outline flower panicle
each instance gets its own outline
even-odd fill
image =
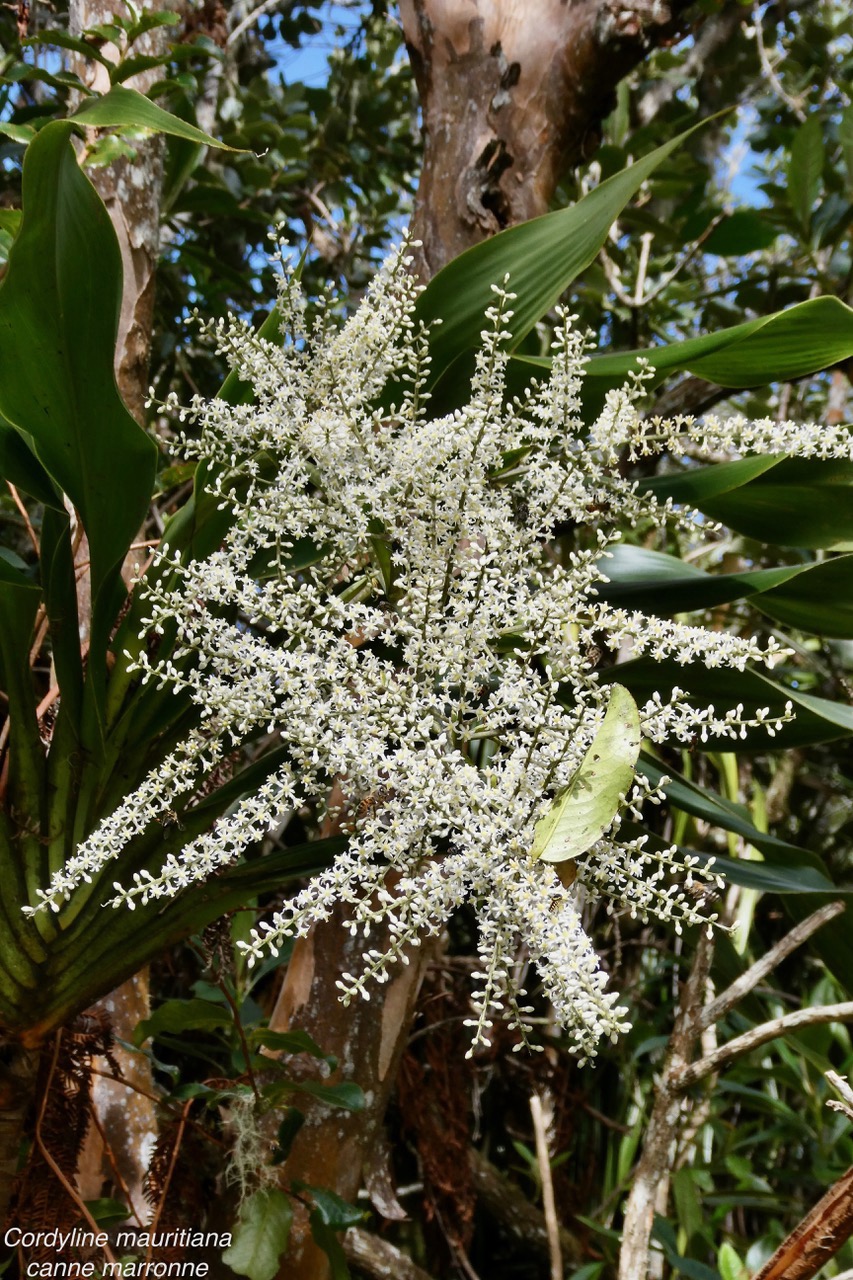
[[[350,928],[365,939],[362,968],[339,982],[343,1000],[368,996],[426,935],[439,933],[461,904],[470,904],[479,920],[479,945],[471,1012],[472,1052],[488,1042],[499,1017],[528,1043],[537,1002],[524,991],[527,959],[580,1061],[625,1030],[628,1012],[611,989],[583,920],[584,901],[681,927],[707,919],[718,881],[711,865],[624,828],[663,796],[639,771],[601,837],[576,861],[574,880],[531,856],[535,826],[553,799],[568,787],[601,727],[610,695],[601,668],[628,657],[742,670],[750,663],[774,664],[785,653],[778,643],[618,608],[605,599],[609,550],[626,527],[698,529],[696,515],[644,492],[624,471],[621,460],[699,448],[853,457],[849,432],[727,419],[644,421],[641,408],[652,371],[642,364],[588,426],[580,406],[589,344],[567,311],[558,311],[551,373],[511,400],[505,387],[514,298],[507,279],[494,287],[467,404],[433,417],[429,333],[418,318],[408,241],[381,268],[360,307],[339,327],[326,304],[311,323],[298,276],[280,248],[282,342],[267,342],[233,317],[204,329],[256,396],[251,406],[197,398],[187,408],[165,407],[196,430],[183,449],[205,461],[211,497],[233,515],[221,547],[188,564],[163,556],[146,584],[145,641],[134,663],[140,678],[179,691],[197,710],[197,726],[79,846],[34,907],[61,912],[80,883],[111,884],[115,907],[166,899],[222,871],[302,811],[333,812],[347,847],[316,842],[315,874],[241,943],[250,964],[348,906]],[[791,718],[791,708],[713,708],[676,689],[655,692],[638,711],[649,743],[731,742],[759,729],[772,737]],[[150,833],[177,812],[190,827],[212,773],[241,745],[273,736],[285,761],[198,834],[172,840],[166,857],[150,855],[129,879],[120,869],[127,849],[151,849]],[[573,527],[571,546],[552,531]]]

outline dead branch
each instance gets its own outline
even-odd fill
[[[547,1225],[544,1214],[507,1178],[481,1153],[472,1149],[469,1154],[474,1182],[478,1195],[478,1202],[498,1226],[521,1246],[546,1261],[550,1257]],[[563,1226],[559,1226],[559,1240],[562,1257],[567,1268],[579,1266],[584,1259],[584,1250],[578,1238]]]
[[[343,1248],[348,1262],[372,1280],[432,1280],[431,1276],[394,1245],[374,1234],[359,1228],[350,1228],[343,1238]]]
[[[780,963],[820,928],[845,910],[844,902],[838,902],[827,904],[799,923],[764,955],[735,980],[728,988],[702,1010],[699,1024],[704,1028],[718,1021],[750,992]]]
[[[718,1071],[720,1067],[785,1034],[803,1027],[828,1023],[853,1021],[853,1002],[848,1001],[832,1005],[797,1010],[761,1024],[718,1048],[715,1052],[685,1067],[681,1072],[676,1085],[679,1090],[686,1089],[708,1074]]]
[[[834,1256],[853,1233],[853,1169],[849,1169],[828,1191],[781,1245],[752,1280],[811,1280],[829,1259]]]
[[[550,1257],[551,1280],[562,1280],[563,1270],[559,1236],[559,1225],[556,1210],[547,1139],[545,1116],[542,1100],[539,1094],[533,1093],[529,1099],[535,1137],[537,1158],[542,1189],[543,1208],[547,1232]]]

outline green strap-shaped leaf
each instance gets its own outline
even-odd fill
[[[664,476],[642,481],[640,487],[660,499],[693,505],[705,514],[754,539],[779,546],[846,551],[853,550],[853,462],[843,459],[825,461],[774,456],[691,469],[674,476]]]
[[[698,505],[705,514],[754,539],[781,546],[846,551],[853,550],[853,461],[823,461],[791,458],[780,462],[779,467],[736,491],[732,491]]]
[[[659,385],[670,374],[686,371],[726,387],[744,388],[803,377],[826,368],[853,355],[853,310],[835,297],[821,297],[792,306],[786,310],[697,337],[657,347],[592,356],[587,365],[584,384],[584,405],[595,410],[603,403],[606,390],[621,385],[642,359],[655,371],[651,386]],[[510,369],[514,384],[523,384],[535,376],[546,376],[551,364],[550,358],[523,356],[513,358]]]
[[[278,1272],[280,1259],[288,1245],[293,1213],[289,1196],[276,1188],[262,1188],[251,1195],[243,1204],[231,1246],[222,1255],[223,1262],[239,1275],[247,1276],[251,1280],[272,1280]]]
[[[461,352],[473,352],[479,346],[485,311],[495,301],[492,286],[509,274],[511,291],[518,295],[512,304],[513,314],[503,326],[511,333],[510,347],[516,347],[579,274],[594,260],[614,221],[650,175],[703,124],[691,128],[602,183],[570,208],[551,213],[508,229],[461,254],[436,275],[419,299],[416,316],[427,323],[440,318],[442,323],[431,332],[432,379],[435,383]]]
[[[23,437],[8,423],[0,419],[0,478],[11,483],[28,495],[45,505],[62,509],[61,495]]]
[[[698,507],[703,502],[742,487],[752,480],[777,466],[783,459],[783,454],[748,457],[735,461],[694,468],[672,475],[667,475],[641,480],[638,485],[642,492],[652,493],[660,502],[670,498],[675,502]]]
[[[671,659],[656,661],[642,657],[602,673],[603,680],[616,676],[640,701],[660,691],[664,696],[675,686],[688,693],[694,704],[701,706],[713,705],[721,714],[742,703],[745,717],[752,717],[758,708],[770,707],[772,715],[781,713],[786,703],[791,701],[795,715],[793,720],[783,724],[772,738],[764,727],[746,728],[744,738],[709,738],[707,742],[697,741],[695,745],[699,750],[728,751],[774,751],[813,743],[837,740],[853,734],[853,708],[842,703],[804,693],[799,689],[787,687],[755,671],[740,671],[730,668],[707,668],[699,662],[680,664]]]
[[[107,93],[100,97],[87,99],[70,118],[73,122],[92,127],[126,127],[145,128],[181,138],[199,144],[230,151],[240,150],[227,145],[162,108],[139,92],[116,83]]]
[[[750,597],[755,606],[781,623],[809,632],[836,638],[853,638],[853,555],[842,555],[822,561],[726,574],[709,574],[675,557],[631,545],[615,546],[604,566],[609,582],[598,587],[600,598],[622,607],[641,609],[661,616],[710,608]]]
[[[621,684],[614,684],[603,723],[594,738],[579,768],[568,785],[536,825],[531,856],[552,863],[560,863],[583,854],[601,837],[616,816],[622,799],[630,789],[640,748],[641,736],[638,709],[630,693]]]
[[[103,679],[103,656],[121,590],[119,570],[129,544],[144,518],[153,483],[157,450],[126,409],[116,388],[113,362],[122,289],[120,252],[111,221],[98,195],[80,169],[69,139],[73,125],[56,121],[44,127],[27,150],[23,178],[23,224],[10,254],[8,272],[0,290],[0,414],[33,446],[39,462],[58,487],[68,495],[80,515],[89,540],[93,605],[90,669],[95,686]]]
[[[602,564],[609,581],[597,587],[600,598],[619,607],[642,609],[659,616],[710,608],[768,591],[807,571],[812,565],[797,565],[735,573],[710,574],[676,557],[632,545],[616,545]]]
[[[687,371],[727,387],[745,388],[785,379],[794,379],[823,369],[853,354],[853,310],[835,297],[820,297],[799,304],[777,313],[667,346],[592,358],[588,367],[588,378],[601,377],[621,381],[641,355],[660,374]]]
[[[259,894],[280,891],[285,884],[317,874],[347,845],[346,837],[335,837],[288,848],[226,869],[207,883],[194,885],[176,898],[164,902],[158,899],[131,912],[121,909],[104,910],[101,904],[107,894],[98,894],[86,904],[86,908],[51,948],[51,967],[43,979],[37,1013],[45,1033],[65,1021],[79,1007],[80,991],[86,991],[89,1003],[116,987],[162,950],[205,927],[225,913],[253,901]],[[28,1009],[5,1021],[11,1027],[33,1022],[34,1008],[32,1000]],[[184,834],[177,832],[174,847]],[[164,855],[170,847],[164,842]]]
[[[743,878],[764,873],[776,875],[775,891],[789,893],[812,891],[834,892],[835,887],[827,875],[823,862],[817,854],[762,831],[755,826],[745,806],[728,800],[707,786],[699,786],[676,772],[670,765],[664,766],[653,755],[643,752],[640,758],[640,770],[655,785],[665,776],[669,778],[664,790],[670,804],[709,825],[734,833],[761,851],[765,862],[737,861],[735,870],[729,866],[730,860],[715,858],[721,863],[722,873],[735,882],[750,887],[769,888],[767,884]]]
[[[641,759],[642,772],[653,782],[659,782],[664,773],[671,779],[665,788],[668,800],[673,806],[704,821],[740,835],[764,854],[764,863],[715,857],[715,867],[729,881],[747,887],[780,894],[788,914],[798,922],[826,902],[848,898],[853,890],[832,885],[820,856],[812,851],[795,846],[757,829],[751,822],[744,806],[733,803],[706,787],[699,787],[644,753]],[[846,913],[827,924],[816,934],[812,944],[839,981],[849,990],[853,971],[853,932]]]
[[[853,555],[840,555],[809,566],[795,578],[757,596],[754,603],[764,613],[786,626],[833,638],[853,638]]]
[[[0,554],[0,687],[6,695],[6,709],[9,720],[7,802],[14,813],[19,837],[17,849],[3,843],[0,855],[0,867],[4,867],[3,894],[10,899],[10,909],[16,911],[34,896],[34,891],[42,882],[40,866],[43,854],[38,838],[41,812],[44,801],[44,755],[38,728],[35,693],[29,659],[34,623],[41,597],[39,585],[26,576],[23,565],[8,551]],[[25,890],[20,875],[19,857],[24,863]]]

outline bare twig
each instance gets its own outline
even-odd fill
[[[838,1111],[847,1116],[849,1120],[853,1121],[853,1089],[845,1079],[830,1069],[824,1076],[840,1095],[841,1100],[828,1100],[827,1105],[830,1109]]]
[[[646,126],[656,117],[660,110],[672,100],[683,84],[699,78],[713,54],[730,42],[745,16],[743,8],[737,4],[733,4],[705,23],[695,36],[691,48],[679,58],[678,77],[656,79],[639,97],[636,108],[639,121]]]
[[[698,252],[715,229],[727,215],[722,212],[713,218],[703,232],[680,255],[671,269],[659,278],[655,285],[646,292],[646,282],[653,235],[648,231],[641,236],[641,246],[633,295],[629,294],[622,283],[620,269],[604,249],[600,250],[600,258],[608,283],[620,302],[633,310],[640,310],[666,289]]]
[[[633,300],[633,304],[635,308],[641,307],[645,300],[644,296],[646,277],[653,238],[652,233],[646,232],[641,237],[641,244]]]
[[[845,910],[844,902],[838,901],[823,906],[792,928],[790,932],[732,983],[728,988],[702,1010],[700,1017],[700,1026],[704,1028],[719,1020],[750,992],[783,960],[820,928]]]
[[[6,483],[14,503],[22,517],[30,541],[37,556],[40,554],[40,549],[39,542],[34,530],[25,506],[19,495],[16,486],[7,480]]]
[[[563,1272],[559,1233],[559,1223],[557,1218],[546,1131],[543,1103],[539,1094],[533,1093],[530,1098],[530,1107],[533,1123],[536,1151],[542,1190],[542,1197],[548,1240],[550,1258],[551,1280],[562,1280]]]
[[[853,1022],[853,1002],[847,1001],[836,1004],[798,1010],[761,1024],[721,1046],[715,1052],[684,1067],[675,1083],[679,1090],[686,1089],[710,1073],[718,1071],[720,1067],[787,1033],[807,1026],[820,1025],[832,1022]]]
[[[97,1075],[120,1085],[149,1099],[162,1106],[177,1118],[181,1117],[182,1111],[171,1105],[165,1095],[158,1095],[127,1079],[91,1066],[90,1070],[92,1074]],[[186,1116],[186,1124],[198,1132],[207,1141],[224,1149],[228,1144],[214,1135],[202,1125]]]
[[[226,41],[226,49],[230,49],[264,16],[286,6],[288,8],[292,7],[292,0],[263,0],[260,4],[242,19],[229,34]]]
[[[756,45],[762,70],[767,80],[783,102],[788,106],[801,123],[805,122],[806,116],[799,101],[788,94],[778,77],[774,68],[771,63],[763,38],[762,25],[762,18],[756,7],[754,18],[754,25]]]

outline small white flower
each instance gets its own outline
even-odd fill
[[[600,898],[645,920],[651,914],[680,926],[706,917],[688,887],[708,870],[619,834],[622,821],[662,795],[640,776],[606,834],[579,860],[575,883],[565,886],[552,866],[530,860],[534,826],[552,798],[573,777],[602,721],[608,696],[597,667],[606,649],[711,666],[771,662],[780,647],[611,607],[599,600],[595,586],[606,579],[606,548],[625,526],[693,518],[638,491],[616,466],[623,448],[634,456],[684,440],[707,447],[851,456],[849,434],[773,423],[642,423],[637,409],[644,371],[610,396],[591,429],[579,416],[586,343],[564,313],[556,330],[552,376],[515,404],[506,403],[504,337],[513,295],[496,287],[467,405],[447,417],[430,418],[425,384],[429,348],[412,315],[416,297],[404,248],[381,269],[361,307],[339,331],[325,315],[309,333],[298,282],[285,275],[281,301],[288,328],[283,345],[266,343],[235,319],[208,327],[236,372],[256,390],[250,407],[197,399],[185,413],[200,430],[184,449],[218,465],[213,494],[234,511],[234,521],[220,550],[148,585],[146,634],[177,626],[177,644],[163,661],[143,650],[137,664],[143,677],[188,693],[200,711],[200,726],[81,844],[44,898],[55,909],[163,814],[190,801],[204,776],[238,743],[273,732],[287,749],[287,764],[159,868],[116,886],[116,904],[162,898],[216,872],[302,805],[325,806],[334,780],[345,794],[349,847],[254,934],[246,949],[255,958],[349,903],[355,934],[386,918],[392,939],[388,952],[365,951],[363,969],[340,983],[344,999],[368,994],[417,938],[438,932],[461,903],[471,904],[480,922],[479,962],[472,1020],[474,1044],[487,1041],[496,1015],[524,1030],[531,1012],[517,981],[519,943],[527,949],[554,1010],[583,1060],[627,1025],[582,922],[580,902]],[[693,706],[679,689],[656,692],[640,713],[651,742],[735,739],[756,723],[773,732],[785,717]],[[573,550],[561,560],[549,541],[555,526],[569,522],[578,529]]]

